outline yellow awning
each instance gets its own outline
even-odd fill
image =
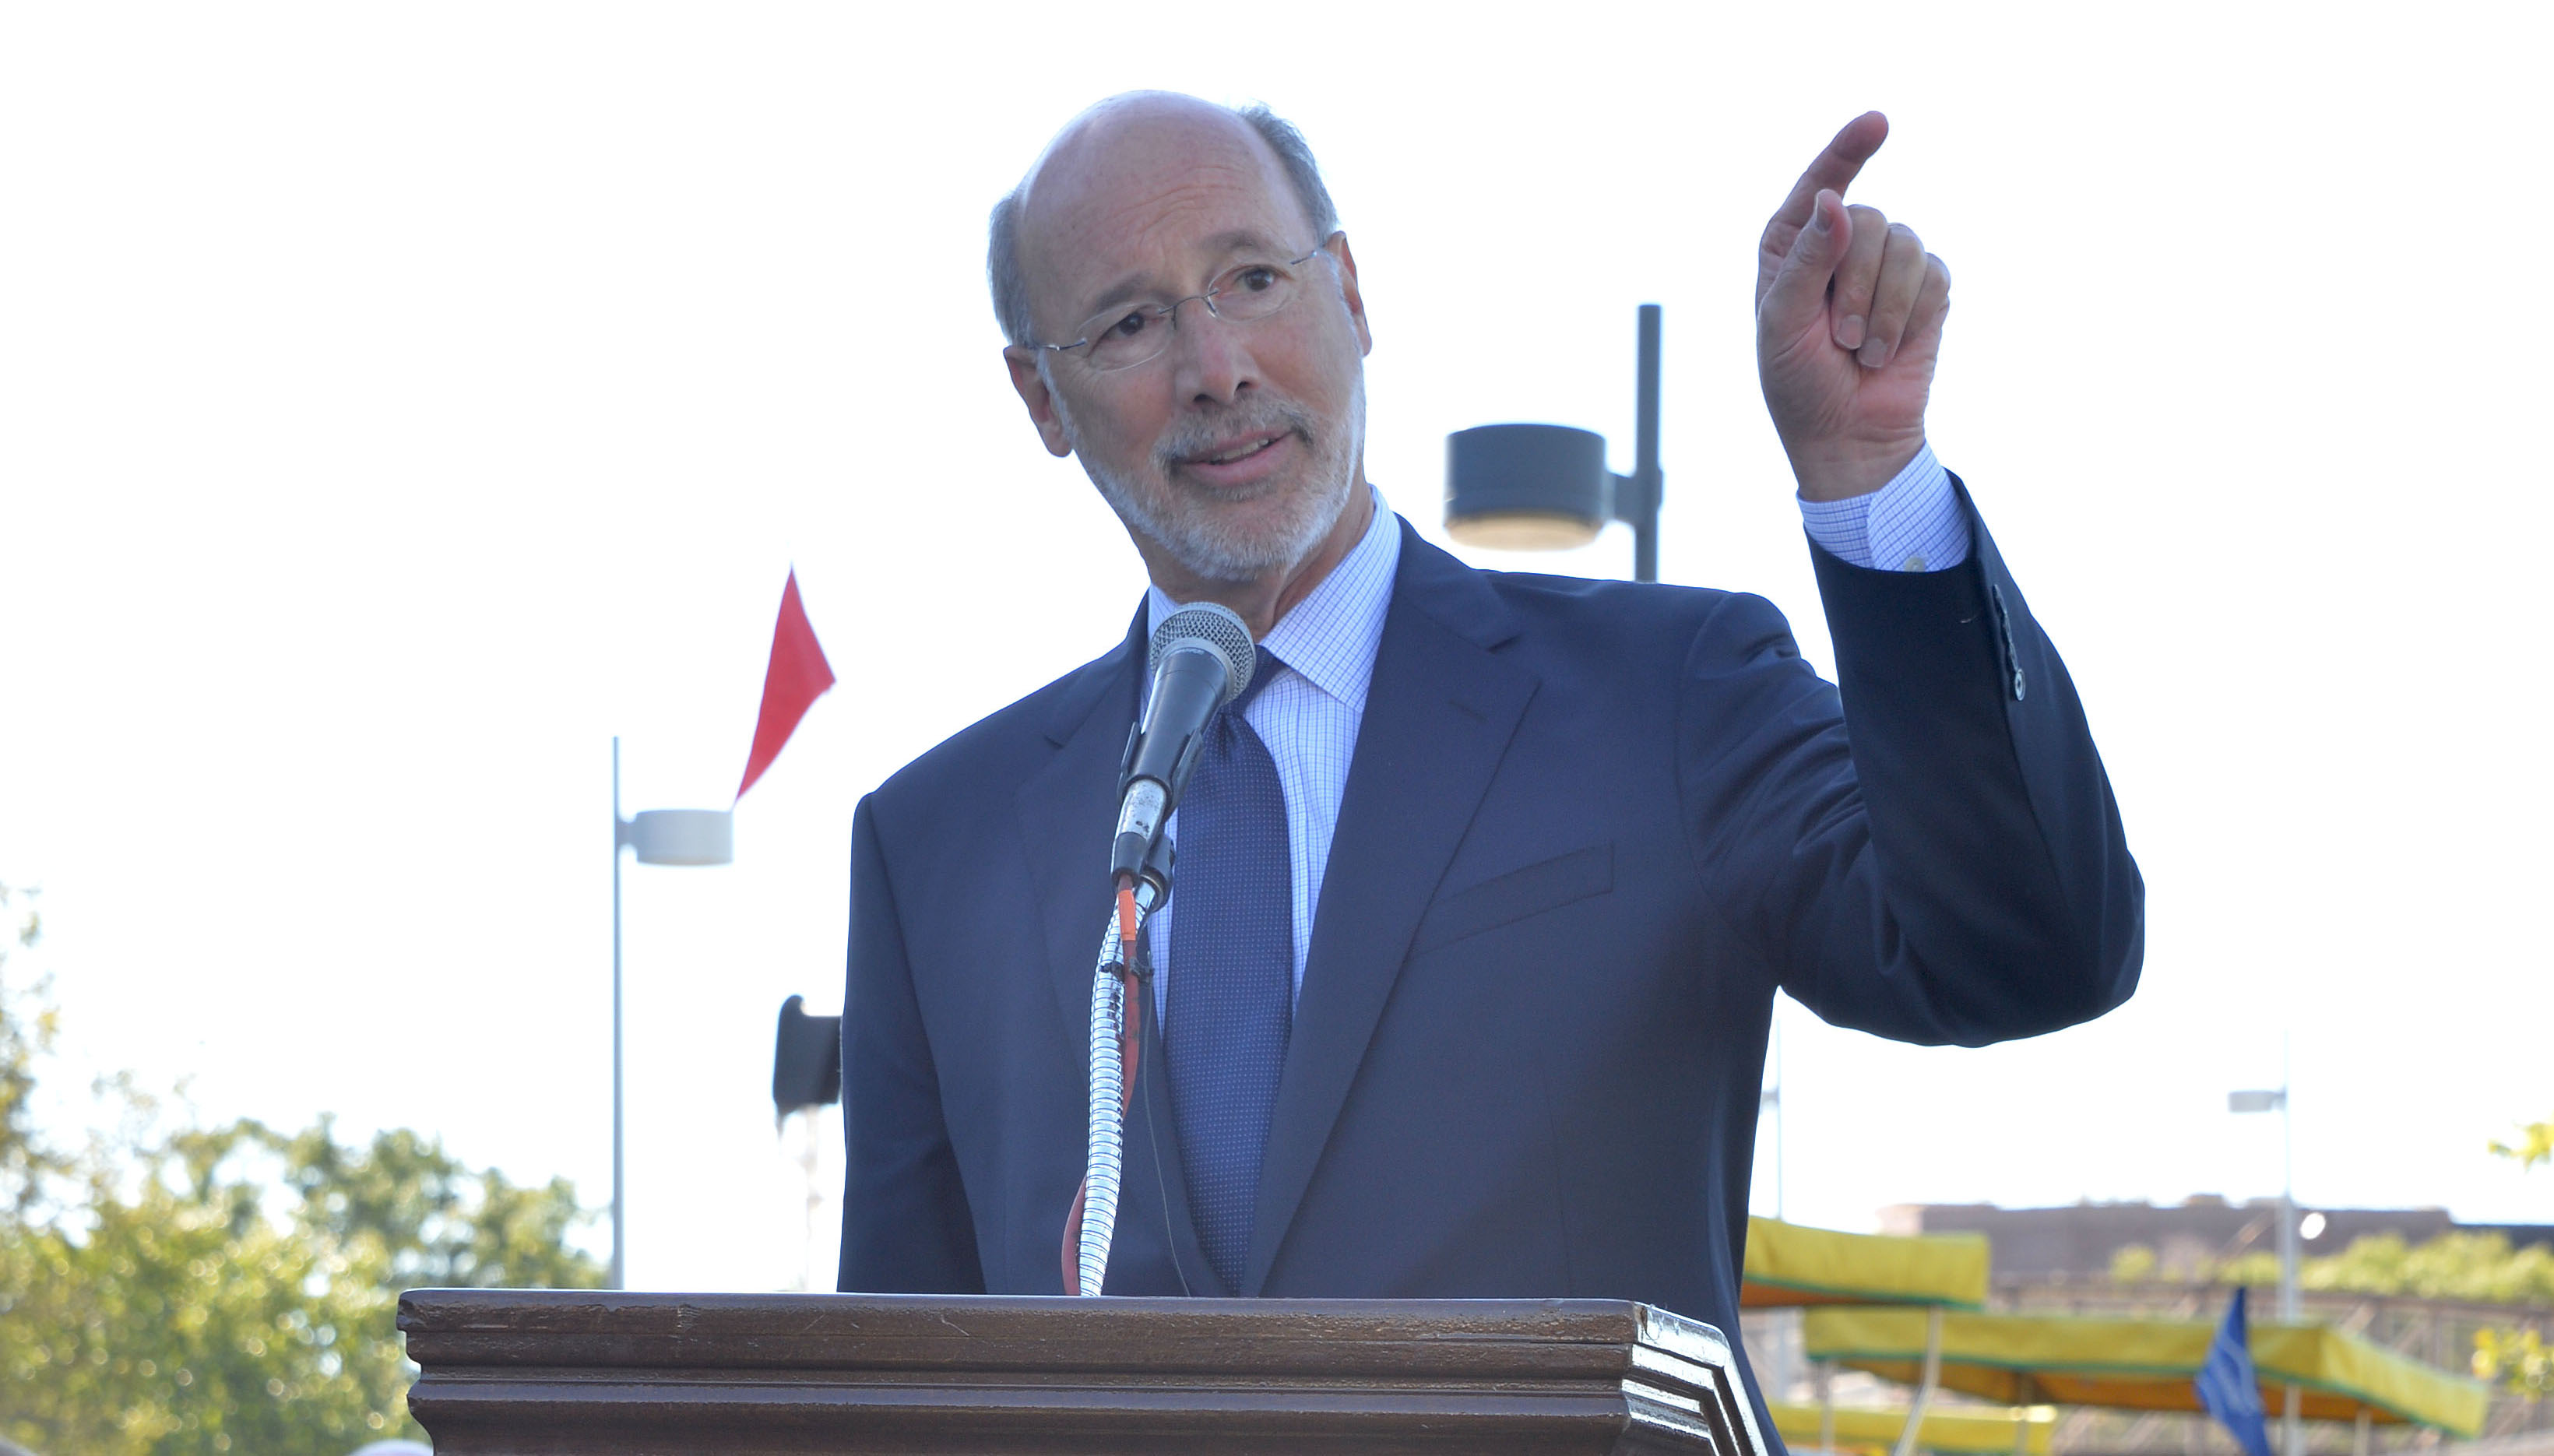
[[[2055,1420],[2054,1407],[2040,1406],[2002,1411],[1934,1411],[1924,1415],[1916,1442],[1917,1448],[1946,1453],[1976,1453],[1980,1456],[2007,1456],[2019,1450],[2030,1456],[2049,1456]],[[1833,1413],[1833,1435],[1836,1446],[1889,1450],[1895,1446],[1904,1428],[1906,1411],[1838,1408]],[[1776,1427],[1788,1443],[1798,1446],[1814,1444],[1821,1436],[1821,1410],[1817,1405],[1768,1402]]]
[[[1908,1237],[1844,1233],[1750,1216],[1741,1291],[1741,1307],[1889,1303],[1978,1308],[1985,1302],[1989,1277],[1989,1245],[1984,1235],[1960,1234]]]
[[[2056,1403],[2161,1410],[2199,1410],[2193,1384],[2216,1331],[2213,1322],[1988,1314],[1953,1311],[1943,1317],[1940,1386],[2006,1404]],[[2324,1325],[2262,1323],[2249,1328],[2251,1351],[2268,1411],[2281,1409],[2283,1385],[2300,1387],[2302,1414],[2313,1419],[2353,1419],[2365,1409],[2378,1422],[2415,1422],[2468,1438],[2481,1430],[2488,1396],[2482,1383],[2432,1368]],[[1811,1309],[1803,1319],[1806,1354],[1912,1385],[1917,1382],[1925,1345],[1925,1311],[1882,1308]]]

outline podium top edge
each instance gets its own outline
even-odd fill
[[[1243,1320],[1273,1326],[1308,1320],[1510,1328],[1551,1336],[1567,1328],[1592,1340],[1618,1337],[1602,1327],[1616,1322],[1628,1330],[1654,1323],[1663,1333],[1692,1330],[1716,1335],[1711,1326],[1637,1301],[1593,1298],[1232,1298],[826,1292],[709,1292],[419,1288],[399,1296],[402,1329],[476,1329],[499,1315],[516,1328],[527,1319],[555,1328],[588,1323],[633,1333],[663,1317],[696,1327],[700,1321],[780,1316],[825,1322],[856,1318],[940,1322],[969,1313],[1003,1322],[1071,1320],[1151,1321],[1164,1315],[1192,1320]]]
[[[735,1293],[419,1288],[401,1294],[398,1324],[403,1333],[437,1345],[489,1337],[546,1343],[596,1340],[691,1346],[750,1337],[768,1354],[770,1342],[1008,1345],[1012,1344],[1240,1341],[1267,1347],[1314,1341],[1328,1346],[1416,1342],[1497,1346],[1611,1346],[1627,1353],[1641,1346],[1723,1370],[1732,1364],[1727,1338],[1708,1324],[1632,1300],[1582,1298],[1403,1299],[1109,1297],[834,1293]]]
[[[1021,1311],[1066,1309],[1369,1311],[1560,1310],[1624,1313],[1651,1306],[1629,1299],[1550,1296],[1383,1298],[1350,1297],[1073,1296],[1068,1295],[887,1292],[622,1290],[532,1288],[419,1287],[402,1291],[402,1299],[456,1304],[549,1304],[582,1303],[620,1307],[684,1304],[698,1306],[796,1308],[860,1305],[912,1309],[970,1306]]]

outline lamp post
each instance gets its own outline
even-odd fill
[[[1456,432],[1449,437],[1447,528],[1456,541],[1469,545],[1514,550],[1564,549],[1588,543],[1608,520],[1623,520],[1634,529],[1635,581],[1656,582],[1658,513],[1664,485],[1659,456],[1661,306],[1645,303],[1638,308],[1635,468],[1630,476],[1612,474],[1605,464],[1605,440],[1594,432],[1553,424],[1494,424]]]
[[[2229,1111],[2238,1115],[2277,1111],[2281,1118],[2282,1150],[2282,1191],[2277,1205],[2279,1280],[2278,1314],[2283,1323],[2300,1319],[2298,1222],[2293,1192],[2293,1155],[2292,1122],[2289,1106],[2289,1039],[2282,1035],[2282,1084],[2274,1089],[2236,1090],[2229,1093]],[[2304,1456],[2299,1388],[2292,1384],[2285,1386],[2282,1446],[2285,1456]]]
[[[622,848],[632,848],[638,863],[682,866],[723,865],[733,861],[733,825],[730,811],[700,810],[647,810],[625,820],[621,813],[620,738],[612,739],[612,804],[614,828],[612,891],[613,919],[612,1013],[612,1237],[608,1288],[626,1288],[626,1184],[624,1092]]]
[[[1761,1123],[1768,1114],[1773,1118],[1776,1204],[1775,1221],[1786,1221],[1785,1186],[1782,1028],[1778,1020],[1771,1027],[1772,1085],[1760,1087],[1759,1111]],[[1768,1332],[1772,1387],[1780,1399],[1791,1400],[1794,1378],[1796,1344],[1803,1338],[1799,1311],[1789,1311],[1789,1317],[1772,1319]],[[1831,1448],[1832,1431],[1824,1431],[1821,1438]],[[1831,1407],[1825,1417],[1832,1419]]]
[[[1760,1090],[1760,1118],[1769,1114],[1774,1118],[1774,1133],[1776,1187],[1776,1221],[1785,1221],[1785,1177],[1782,1042],[1781,1026],[1778,1021],[1772,1029],[1773,1083]]]

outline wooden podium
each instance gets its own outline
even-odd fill
[[[1768,1456],[1725,1340],[1714,1328],[1639,1303],[1605,1300],[1261,1300],[822,1294],[741,1295],[420,1289],[403,1295],[398,1322],[422,1373],[408,1400],[441,1456],[534,1453],[1668,1453]]]

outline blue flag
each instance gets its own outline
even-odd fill
[[[2238,1288],[2195,1382],[2196,1398],[2215,1419],[2227,1428],[2248,1456],[2271,1456],[2258,1378],[2249,1349],[2245,1289]]]

